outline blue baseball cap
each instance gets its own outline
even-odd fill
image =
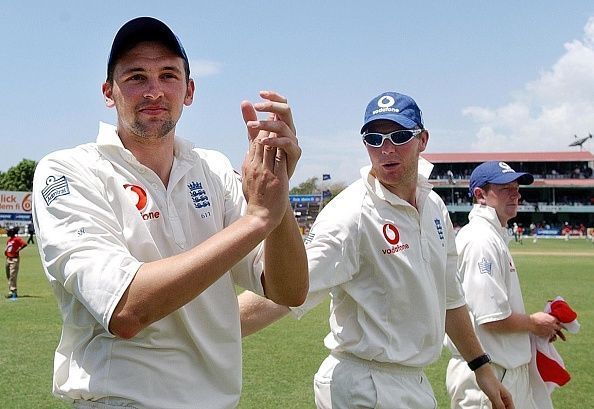
[[[471,174],[469,184],[469,196],[473,196],[474,189],[477,187],[482,187],[489,183],[494,184],[507,184],[516,181],[521,185],[529,185],[533,183],[534,177],[530,173],[522,172],[517,172],[506,163],[501,161],[489,161],[481,164],[476,167]]]
[[[366,109],[364,117],[364,123],[361,129],[362,134],[370,122],[377,120],[388,120],[396,123],[407,129],[419,128],[423,129],[422,113],[415,101],[409,96],[395,92],[384,92],[370,101]]]
[[[111,79],[116,62],[121,56],[141,42],[146,41],[153,41],[161,43],[183,59],[187,77],[190,74],[188,58],[184,49],[179,39],[167,25],[160,20],[150,17],[138,17],[127,22],[119,29],[114,38],[108,60],[107,71],[107,77]]]

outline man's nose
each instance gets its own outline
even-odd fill
[[[163,92],[161,88],[158,80],[148,80],[146,84],[146,88],[143,94],[143,97],[149,99],[158,99],[159,97],[163,96]]]
[[[381,147],[382,153],[386,154],[394,152],[397,148],[397,146],[392,143],[391,140],[387,139],[385,139]]]

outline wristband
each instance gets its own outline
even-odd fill
[[[491,359],[489,355],[485,353],[474,359],[469,362],[468,363],[469,368],[473,371],[475,371],[484,365],[491,362]]]

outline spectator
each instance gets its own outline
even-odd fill
[[[7,231],[8,238],[4,252],[6,259],[5,265],[6,275],[8,283],[9,294],[5,297],[11,299],[18,299],[17,286],[17,280],[19,271],[20,257],[20,251],[28,245],[17,235],[18,227],[10,227]]]
[[[34,224],[35,223],[31,222],[27,225],[27,229],[28,237],[27,244],[35,244],[34,237],[35,233]]]

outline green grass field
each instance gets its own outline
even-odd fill
[[[592,324],[594,320],[594,246],[587,240],[540,239],[536,244],[529,238],[524,238],[523,245],[512,242],[511,247],[520,276],[527,312],[541,311],[546,300],[561,295],[577,310],[582,328],[578,335],[568,335],[567,343],[557,342],[556,346],[572,375],[571,382],[553,394],[555,408],[593,408],[592,395],[594,388],[594,354],[592,350],[594,335]],[[60,318],[54,297],[42,271],[36,247],[31,245],[23,251],[19,279],[19,299],[15,301],[0,300],[0,408],[69,408],[51,395],[51,385],[53,352],[60,337]],[[319,365],[327,354],[322,341],[328,330],[327,319],[328,303],[323,303],[299,321],[288,317],[258,333],[247,338],[244,343],[244,387],[240,408],[313,408],[312,378]],[[445,350],[440,360],[427,369],[441,409],[448,407],[444,381],[445,367],[449,354]]]

